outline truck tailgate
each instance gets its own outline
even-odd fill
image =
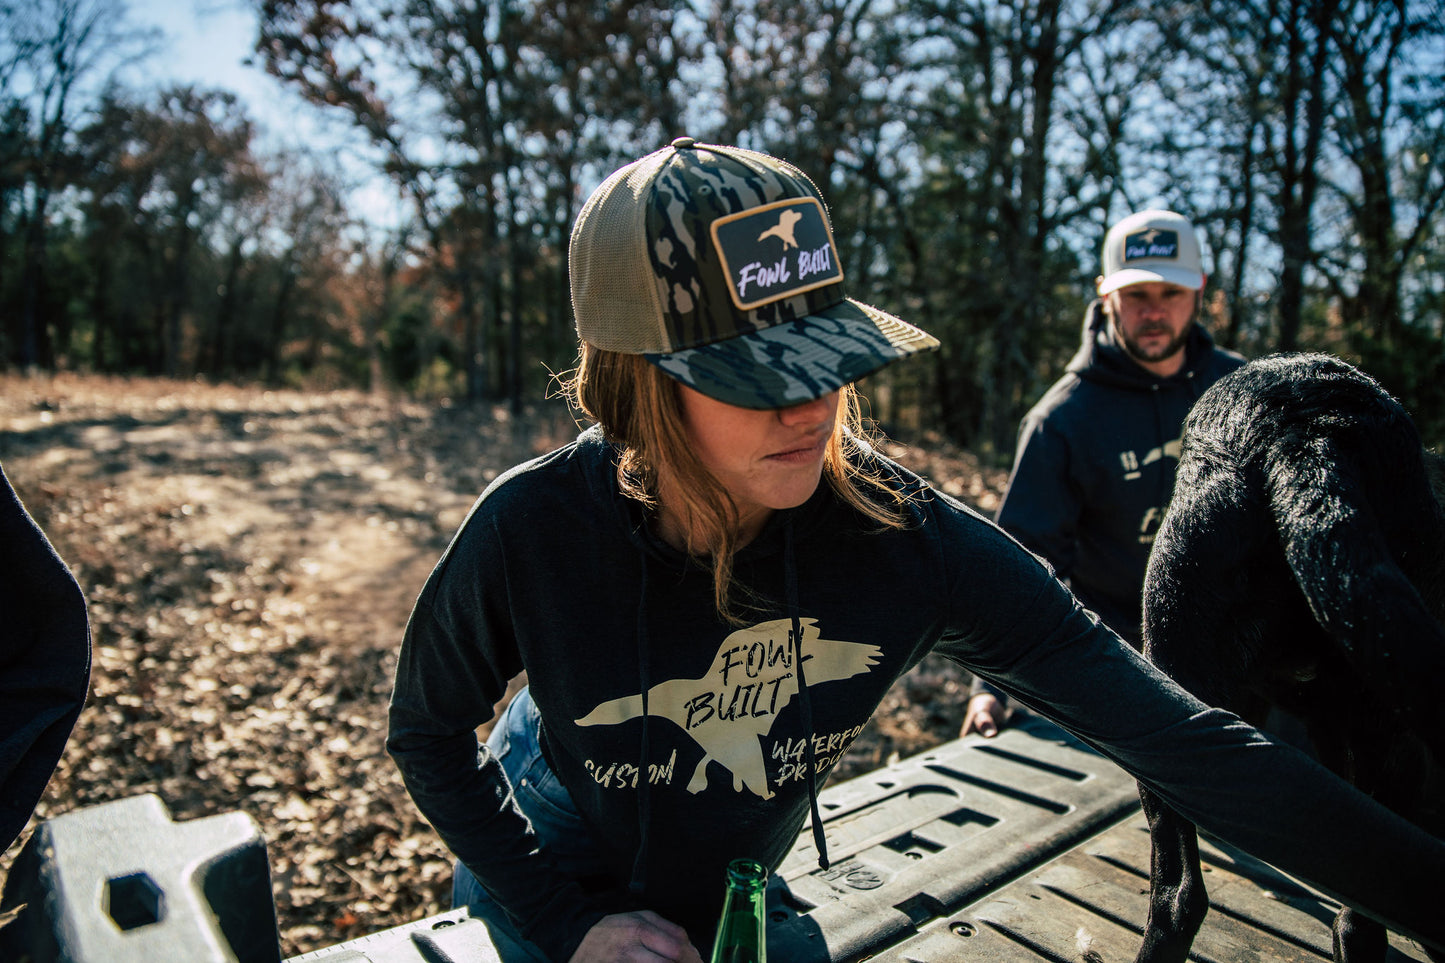
[[[1135,956],[1147,910],[1150,842],[1133,781],[1123,771],[1044,720],[1030,716],[990,741],[971,736],[827,789],[820,797],[831,866],[820,869],[810,833],[805,830],[769,886],[769,957],[779,963],[998,961],[1002,963],[1130,961]],[[1331,955],[1330,924],[1339,904],[1231,847],[1207,838],[1200,840],[1212,906],[1192,954],[1201,963],[1329,960]],[[495,958],[479,922],[455,911],[294,958],[288,963],[488,963]],[[1428,961],[1422,946],[1392,934],[1387,961]]]

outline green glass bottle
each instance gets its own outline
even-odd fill
[[[732,860],[726,871],[727,884],[722,913],[717,930],[710,963],[766,963],[765,911],[765,894],[768,876],[768,869],[759,862],[746,858]]]

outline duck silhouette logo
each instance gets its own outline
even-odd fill
[[[756,239],[760,242],[770,237],[776,237],[782,241],[784,251],[799,246],[793,231],[803,215],[795,209],[785,208],[780,213],[779,220],[777,224],[763,231]]]
[[[673,679],[656,684],[648,690],[648,713],[675,723],[697,742],[704,752],[686,788],[694,795],[706,788],[708,763],[717,762],[730,772],[735,793],[747,789],[764,800],[772,797],[761,738],[770,732],[780,712],[798,696],[796,657],[790,641],[791,622],[785,619],[766,622],[730,633],[720,646],[707,672],[700,678]],[[814,619],[802,619],[802,656],[808,688],[866,673],[877,662],[882,650],[874,645],[822,639]],[[575,722],[578,726],[614,725],[642,717],[642,699],[639,693],[603,703]]]

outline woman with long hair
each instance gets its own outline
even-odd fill
[[[422,590],[402,641],[387,744],[416,803],[458,859],[453,899],[486,922],[503,960],[699,960],[716,924],[725,865],[742,856],[776,869],[809,818],[821,864],[828,865],[817,791],[895,680],[936,650],[1111,757],[1197,824],[1414,935],[1445,939],[1438,899],[1417,881],[1445,879],[1445,845],[1388,812],[1308,759],[1184,693],[1084,609],[1042,563],[987,520],[876,452],[861,432],[854,383],[894,361],[938,346],[925,332],[847,297],[822,194],[797,168],[765,154],[680,139],[612,174],[588,199],[573,230],[568,264],[581,356],[570,394],[594,424],[572,443],[505,473],[484,492]],[[506,707],[483,747],[474,735],[522,672],[528,684]]]

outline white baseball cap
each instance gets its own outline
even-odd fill
[[[1102,273],[1097,286],[1099,295],[1103,296],[1126,286],[1148,282],[1167,282],[1195,290],[1201,289],[1205,283],[1200,246],[1193,226],[1182,215],[1166,210],[1148,210],[1132,214],[1115,224],[1107,233],[1102,252]]]

